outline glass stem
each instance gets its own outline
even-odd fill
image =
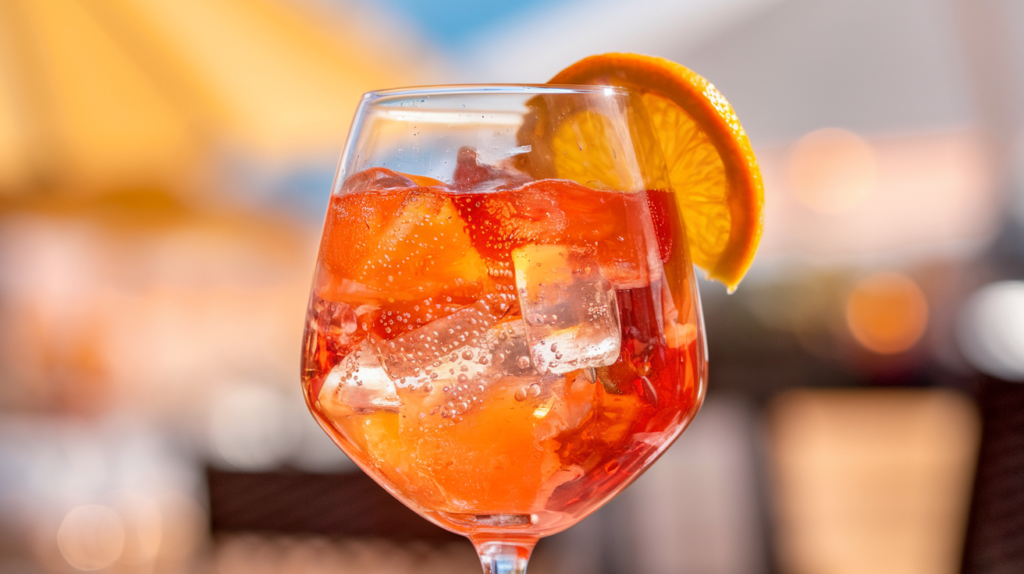
[[[522,574],[526,572],[528,560],[537,541],[537,537],[519,536],[499,536],[482,534],[470,536],[482,563],[484,574]]]

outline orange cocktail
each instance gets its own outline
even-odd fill
[[[607,501],[645,470],[685,428],[700,406],[706,384],[706,351],[693,265],[733,290],[749,268],[761,233],[762,189],[757,165],[742,126],[721,94],[700,76],[667,60],[632,54],[607,54],[584,59],[560,72],[551,85],[437,86],[364,94],[340,162],[324,228],[306,323],[302,377],[307,403],[321,426],[362,469],[422,516],[472,539],[486,574],[523,574],[536,539],[569,527]]]
[[[352,175],[329,206],[304,349],[304,383],[308,401],[321,424],[349,455],[403,501],[448,528],[465,533],[494,526],[518,525],[539,536],[569,526],[623,487],[675,437],[699,405],[697,326],[684,250],[672,246],[684,240],[673,197],[666,191],[634,192],[600,191],[566,180],[521,181],[517,174],[477,163],[474,151],[463,149],[452,186],[377,168]],[[473,193],[482,178],[494,178],[499,189]]]

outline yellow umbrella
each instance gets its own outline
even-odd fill
[[[179,189],[209,153],[224,150],[262,160],[284,160],[313,153],[337,153],[342,145],[359,95],[366,90],[416,83],[417,62],[386,48],[402,42],[384,30],[364,30],[364,26],[315,13],[310,6],[271,0],[0,0],[0,193],[10,195],[47,189],[80,194],[148,187]]]

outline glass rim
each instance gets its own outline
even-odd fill
[[[473,84],[428,85],[393,88],[366,92],[362,97],[362,102],[371,102],[385,98],[450,96],[495,94],[499,95],[522,94],[591,94],[626,95],[631,92],[630,88],[609,85],[539,84],[490,83]]]

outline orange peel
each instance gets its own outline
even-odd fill
[[[709,277],[725,284],[731,292],[735,289],[752,263],[763,230],[763,186],[759,168],[747,136],[732,107],[717,89],[701,76],[681,65],[662,58],[628,53],[610,53],[585,58],[558,73],[548,84],[603,85],[625,87],[639,94],[653,128],[653,136],[657,139],[666,163],[668,179],[683,218],[692,259]]]

